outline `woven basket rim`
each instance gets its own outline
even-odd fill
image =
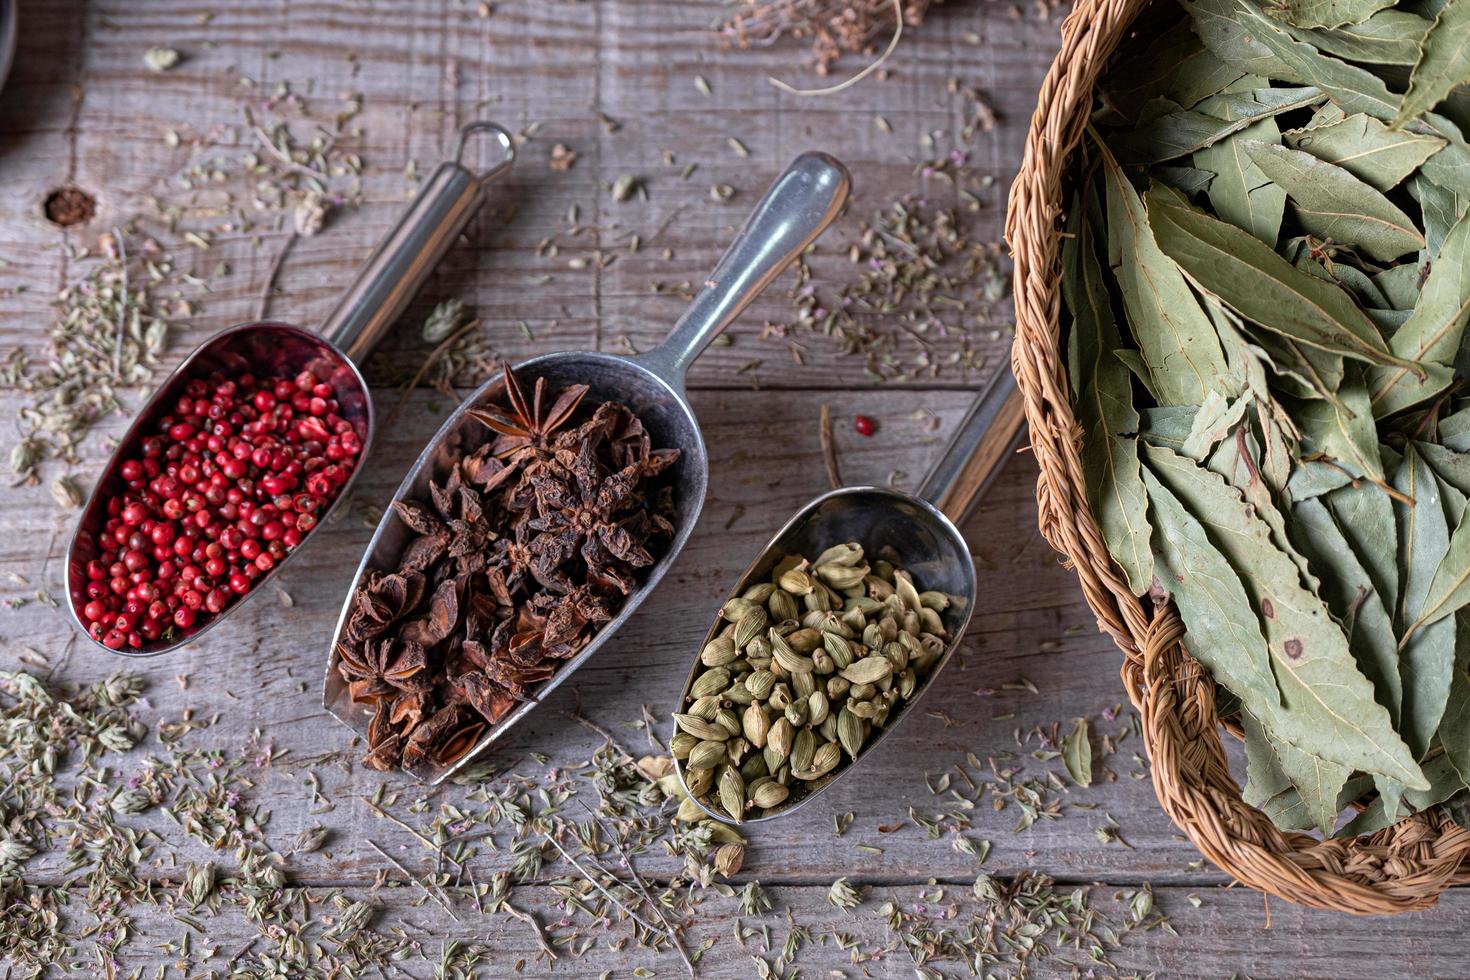
[[[1246,804],[1229,769],[1215,706],[1213,681],[1182,647],[1184,628],[1173,608],[1147,606],[1132,594],[1108,552],[1086,496],[1080,457],[1081,429],[1074,416],[1060,343],[1060,241],[1070,157],[1080,141],[1100,74],[1148,0],[1079,0],[1062,27],[1062,45],[1044,79],[1025,142],[1022,164],[1011,189],[1005,235],[1013,256],[1016,329],[1011,362],[1025,406],[1033,453],[1040,470],[1036,492],[1041,533],[1072,567],[1102,631],[1110,635],[1124,655],[1121,673],[1129,699],[1140,712],[1156,797],[1173,822],[1213,864],[1247,886],[1305,906],[1361,914],[1394,914],[1432,907],[1446,887],[1470,881],[1470,834],[1435,807],[1368,836],[1322,840],[1310,834],[1279,831],[1262,812]]]

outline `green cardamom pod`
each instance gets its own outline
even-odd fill
[[[834,565],[851,567],[862,562],[864,557],[864,550],[858,542],[846,542],[829,547],[818,556],[814,565]]]
[[[816,730],[822,739],[830,741],[834,741],[838,738],[837,727],[837,716],[829,710],[828,713]]]
[[[901,570],[895,570],[895,589],[903,605],[906,610],[915,611],[923,606],[918,593],[908,572]]]
[[[771,725],[769,717],[764,707],[756,703],[752,703],[745,710],[742,716],[742,730],[745,738],[754,746],[758,748],[765,748]]]
[[[826,687],[826,692],[830,700],[836,700],[845,697],[851,689],[851,682],[839,676],[827,678]]]
[[[807,697],[807,724],[814,726],[820,726],[828,715],[830,706],[826,694],[819,690],[813,690]]]
[[[738,655],[738,651],[732,639],[727,637],[717,637],[705,646],[701,652],[700,659],[703,664],[708,667],[719,667],[727,665],[736,659]]]
[[[814,733],[809,730],[803,729],[796,734],[792,744],[790,762],[793,772],[809,769],[811,761],[816,749],[816,739]]]
[[[841,761],[841,749],[836,742],[826,741],[818,748],[813,757],[811,767],[820,774],[825,774],[834,770]]]
[[[768,732],[767,737],[766,747],[776,753],[779,760],[785,760],[790,754],[794,745],[795,729],[783,715],[773,722]]]
[[[785,590],[775,589],[767,602],[767,607],[773,620],[778,622],[798,618],[799,608],[795,596]]]
[[[848,667],[841,671],[840,675],[850,681],[855,685],[870,684],[876,684],[891,675],[893,667],[889,660],[881,656],[868,656],[854,662]]]
[[[700,740],[695,736],[687,732],[677,730],[672,736],[669,743],[669,748],[672,756],[679,760],[687,759],[694,746],[698,744]]]
[[[948,635],[942,619],[936,611],[927,607],[922,607],[919,611],[919,619],[922,631],[943,637]]]
[[[803,627],[784,636],[785,641],[792,650],[799,654],[806,655],[811,653],[822,645],[822,634],[815,629]]]
[[[720,804],[727,814],[738,821],[742,818],[746,803],[744,781],[737,769],[727,766],[721,772],[718,784]]]
[[[746,589],[741,597],[751,602],[762,604],[766,603],[776,591],[776,586],[769,582],[754,584]]]
[[[776,676],[768,670],[758,669],[753,671],[745,678],[744,685],[757,700],[765,700],[769,698],[776,683]]]
[[[724,726],[703,719],[693,714],[674,713],[673,717],[678,727],[682,730],[702,740],[724,741],[734,734]]]
[[[676,819],[682,822],[696,822],[706,818],[704,811],[691,796],[682,800],[676,814]]]
[[[769,771],[762,753],[752,753],[750,757],[744,762],[740,769],[741,775],[748,785],[755,780],[769,777]]]
[[[730,677],[730,671],[723,667],[715,667],[707,670],[696,679],[690,689],[690,695],[697,698],[720,693],[729,685]]]
[[[716,724],[724,729],[729,736],[738,736],[741,732],[741,723],[738,716],[731,708],[721,708],[717,713],[715,719]]]
[[[721,695],[723,699],[742,706],[752,704],[755,699],[754,694],[746,687],[742,681],[737,680]]]
[[[800,673],[791,675],[792,700],[800,700],[808,698],[816,689],[816,678],[814,673]]]
[[[721,616],[726,620],[732,623],[738,623],[752,608],[760,608],[754,603],[744,598],[736,597],[728,600],[721,609]]]
[[[737,622],[734,643],[736,647],[743,650],[756,637],[762,634],[766,628],[768,620],[764,606],[751,606],[741,617]]]
[[[816,585],[810,574],[799,568],[793,568],[781,575],[777,584],[782,590],[795,596],[807,596],[813,593]]]
[[[708,695],[696,699],[689,708],[687,713],[707,721],[712,721],[719,707],[719,698],[713,695]]]
[[[690,753],[688,759],[688,766],[692,769],[712,769],[726,760],[727,746],[726,741],[706,740],[700,742]]]
[[[837,715],[837,734],[839,742],[847,752],[850,758],[856,758],[865,738],[864,721],[845,706]]]
[[[917,684],[917,678],[913,671],[906,670],[898,677],[897,691],[901,698],[905,699],[909,699],[913,694]]]
[[[789,797],[789,788],[776,780],[767,780],[754,789],[751,799],[755,806],[764,809],[768,809],[780,805]]]
[[[823,632],[822,639],[825,650],[832,659],[839,671],[851,665],[854,659],[854,653],[851,645],[847,639],[832,632]]]
[[[814,671],[815,666],[810,658],[800,655],[787,643],[786,639],[772,629],[768,635],[772,649],[773,658],[784,670],[793,673]]]
[[[692,796],[702,796],[709,791],[713,784],[715,771],[712,767],[705,769],[686,769],[685,774],[685,780],[686,788]]]

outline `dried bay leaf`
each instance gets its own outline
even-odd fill
[[[1424,788],[1428,784],[1408,748],[1395,732],[1387,710],[1375,700],[1372,684],[1358,669],[1344,633],[1332,619],[1324,603],[1302,585],[1296,565],[1270,541],[1268,529],[1236,491],[1218,477],[1176,453],[1145,446],[1145,481],[1153,500],[1152,478],[1167,486],[1184,510],[1205,526],[1211,543],[1250,595],[1252,610],[1258,610],[1280,696],[1280,706],[1252,702],[1253,691],[1235,691],[1279,741],[1347,769],[1389,775],[1411,787]],[[1196,587],[1197,568],[1189,564],[1191,587]]]
[[[1330,833],[1340,809],[1337,802],[1350,773],[1271,738],[1260,722],[1249,711],[1241,711],[1241,723],[1244,730],[1247,762],[1247,784],[1243,793],[1244,801],[1268,814],[1279,828],[1302,830],[1318,827]]]
[[[1395,0],[1276,0],[1269,9],[1271,15],[1298,27],[1309,28],[1333,28],[1362,22],[1379,10],[1393,6]]]
[[[1421,45],[1422,55],[1414,67],[1408,88],[1392,125],[1396,128],[1432,109],[1457,86],[1470,81],[1470,0],[1445,0]]]
[[[1378,703],[1387,709],[1393,724],[1397,729],[1402,696],[1397,642],[1390,609],[1328,506],[1320,498],[1298,501],[1293,507],[1291,529],[1294,542],[1320,572],[1321,594],[1334,616],[1344,624],[1350,647],[1363,674],[1372,682]],[[1374,490],[1386,501],[1386,495]]]
[[[1224,93],[1206,98],[1194,109],[1181,109],[1161,115],[1133,130],[1121,132],[1108,142],[1119,163],[1130,165],[1158,163],[1191,154],[1247,127],[1255,120],[1315,104],[1322,98],[1322,91],[1312,87],[1296,88],[1262,88],[1249,91]]]
[[[1262,328],[1330,352],[1374,363],[1404,365],[1403,360],[1391,354],[1371,320],[1338,288],[1300,271],[1262,242],[1237,227],[1192,208],[1169,203],[1150,192],[1147,214],[1153,241],[1201,289]]]
[[[1181,19],[1153,41],[1146,50],[1109,72],[1103,96],[1123,117],[1136,120],[1143,105],[1153,98],[1162,95],[1181,107],[1189,108],[1205,97],[1219,92],[1243,73],[1216,58],[1194,33],[1187,19]]]
[[[1330,458],[1382,485],[1386,478],[1378,448],[1378,433],[1361,365],[1355,364],[1348,369],[1342,386],[1332,401],[1304,401],[1291,407],[1292,416],[1299,426],[1304,440],[1313,454]]]
[[[1133,406],[1128,369],[1111,353],[1121,342],[1089,222],[1080,199],[1074,206],[1068,225],[1070,235],[1063,247],[1063,297],[1073,318],[1069,344],[1069,365],[1077,396],[1077,416],[1085,434],[1083,445],[1083,468],[1088,494],[1105,541],[1135,594],[1147,592],[1153,576],[1147,506],[1137,453],[1137,440],[1130,436],[1139,428],[1139,417]]]
[[[1158,165],[1149,169],[1149,175],[1191,197],[1207,191],[1217,175],[1213,172],[1195,167],[1168,165]]]
[[[1400,575],[1398,563],[1398,530],[1392,499],[1380,488],[1364,482],[1340,487],[1328,493],[1325,500],[1345,538],[1372,580],[1374,590],[1380,595],[1391,617],[1399,607]]]
[[[1446,141],[1438,137],[1401,130],[1391,131],[1383,122],[1364,113],[1356,113],[1330,125],[1293,130],[1283,134],[1287,146],[1342,168],[1380,191],[1390,190],[1417,170],[1427,159],[1446,145]]]
[[[1449,232],[1470,209],[1470,191],[1462,193],[1451,190],[1421,174],[1412,179],[1407,185],[1411,194],[1419,204],[1423,216],[1426,247],[1420,258],[1424,261],[1432,261],[1437,257]],[[1416,269],[1415,278],[1417,284],[1418,274]]]
[[[1375,285],[1393,308],[1400,310],[1412,310],[1417,302],[1420,287],[1418,266],[1414,263],[1402,263],[1372,277]],[[1426,232],[1426,239],[1430,238]]]
[[[1443,391],[1453,379],[1454,360],[1460,349],[1470,311],[1470,217],[1462,216],[1450,231],[1431,267],[1412,313],[1389,340],[1390,349],[1403,358],[1421,363],[1429,370],[1425,378],[1418,378],[1404,368],[1375,369],[1371,374],[1372,408],[1378,416],[1383,417],[1423,401]]]
[[[1159,581],[1175,603],[1186,628],[1184,645],[1223,685],[1261,712],[1271,711],[1281,702],[1270,664],[1270,656],[1257,614],[1235,568],[1207,537],[1202,526],[1147,467],[1142,474],[1148,492],[1155,542],[1155,571]]]
[[[1404,572],[1399,620],[1406,625],[1400,636],[1400,666],[1403,694],[1400,731],[1417,756],[1422,756],[1438,727],[1447,702],[1454,664],[1455,624],[1452,606],[1440,617],[1433,617],[1455,591],[1457,578],[1470,579],[1470,527],[1450,533],[1452,526],[1440,501],[1440,485],[1415,445],[1409,444],[1393,484],[1413,505],[1395,504],[1399,533],[1399,563]],[[1454,547],[1454,537],[1463,537],[1458,548]]]
[[[1273,78],[1286,78],[1291,68],[1271,47],[1258,39],[1238,8],[1240,0],[1181,0],[1181,4],[1189,13],[1194,30],[1206,47],[1220,60],[1246,73]]]
[[[1415,64],[1420,56],[1420,45],[1431,24],[1428,19],[1403,10],[1383,9],[1361,22],[1332,29],[1291,29],[1292,36],[1321,50],[1351,62],[1407,66]]]
[[[1470,614],[1461,609],[1456,616],[1456,648],[1449,695],[1445,711],[1439,727],[1439,739],[1449,761],[1463,784],[1470,785]]]
[[[1344,169],[1301,151],[1258,141],[1245,141],[1244,149],[1258,168],[1285,190],[1302,225],[1317,236],[1353,246],[1375,258],[1388,261],[1425,244],[1412,219],[1379,192]]]
[[[1194,406],[1171,406],[1140,409],[1139,436],[1154,445],[1164,446],[1178,452],[1183,452],[1183,444],[1193,427],[1193,420],[1199,409]],[[1466,420],[1470,420],[1469,412]]]
[[[1241,423],[1250,399],[1243,395],[1231,400],[1212,390],[1195,416],[1189,433],[1182,446],[1183,454],[1197,461],[1203,461],[1217,444]]]
[[[1219,217],[1251,233],[1264,242],[1274,245],[1278,236],[1285,208],[1286,192],[1274,184],[1245,154],[1241,141],[1254,138],[1264,142],[1279,142],[1282,133],[1274,119],[1266,118],[1194,154],[1194,161],[1197,166],[1214,171],[1217,176],[1208,189],[1209,200]],[[1245,80],[1254,83],[1262,80],[1247,75]]]
[[[1150,389],[1160,405],[1199,405],[1227,376],[1225,359],[1212,325],[1176,264],[1156,244],[1142,200],[1105,147],[1101,151],[1106,188],[1109,266],[1113,269],[1132,331],[1151,381]]]

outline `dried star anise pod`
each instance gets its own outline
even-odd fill
[[[405,691],[428,690],[431,685],[426,673],[427,655],[424,646],[410,640],[389,637],[376,640],[369,640],[360,647],[338,646],[338,671],[346,680],[367,685],[353,690],[354,701],[378,701],[386,694],[383,685]]]
[[[487,726],[487,722],[463,702],[453,702],[440,709],[432,716],[420,724],[408,738],[403,747],[402,762],[405,767],[414,768],[426,762],[447,765],[465,755],[476,743]]]
[[[501,366],[506,396],[510,403],[510,413],[493,406],[482,406],[467,413],[499,434],[493,449],[494,455],[506,461],[508,465],[549,454],[551,436],[569,420],[590,388],[586,385],[573,385],[563,390],[544,415],[542,410],[547,384],[545,377],[537,379],[532,401],[528,402],[508,361],[502,360]]]

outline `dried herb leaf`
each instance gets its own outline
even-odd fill
[[[1318,159],[1310,154],[1277,145],[1252,141],[1245,144],[1245,149],[1254,163],[1273,181],[1285,189],[1303,226],[1317,236],[1353,246],[1375,258],[1388,261],[1426,244],[1411,218],[1375,189],[1342,168]]]
[[[1290,31],[1294,37],[1340,58],[1359,63],[1412,66],[1420,56],[1420,45],[1430,26],[1429,20],[1404,10],[1383,9],[1363,21],[1333,29],[1297,29]]]
[[[1102,154],[1106,189],[1109,236],[1109,264],[1114,270],[1131,326],[1151,378],[1150,389],[1161,405],[1198,405],[1226,374],[1225,359],[1212,325],[1177,267],[1156,244],[1144,205],[1115,160],[1104,148]]]
[[[1312,87],[1297,88],[1263,88],[1237,93],[1224,93],[1207,98],[1196,108],[1167,113],[1134,130],[1121,134],[1108,142],[1121,164],[1151,164],[1173,159],[1195,152],[1247,127],[1257,119],[1312,105],[1322,99],[1322,91]]]
[[[1084,718],[1078,718],[1071,732],[1064,738],[1062,746],[1063,759],[1068,773],[1076,785],[1084,787],[1091,785],[1092,779],[1092,751],[1088,720]]]
[[[1429,372],[1424,379],[1417,378],[1405,368],[1378,369],[1371,372],[1372,410],[1380,417],[1387,416],[1438,394],[1452,382],[1455,356],[1460,349],[1470,311],[1470,217],[1461,217],[1445,240],[1437,260],[1433,262],[1413,311],[1389,341],[1390,350],[1402,357],[1421,363]]]
[[[1331,28],[1362,22],[1376,12],[1393,5],[1394,0],[1274,0],[1270,14],[1296,26],[1306,28]]]
[[[1245,155],[1242,140],[1253,139],[1268,142],[1280,142],[1280,129],[1273,118],[1264,119],[1219,142],[1194,154],[1194,164],[1217,174],[1208,189],[1210,203],[1221,218],[1251,233],[1264,242],[1275,245],[1284,213],[1286,195],[1284,190],[1270,182],[1264,173]],[[1254,85],[1264,80],[1247,75],[1243,82]]]
[[[1458,86],[1470,80],[1470,0],[1444,0],[1433,23],[1421,44],[1423,54],[1413,69],[1408,89],[1392,125],[1396,128],[1432,109]]]
[[[1356,113],[1330,125],[1294,130],[1284,134],[1286,145],[1342,168],[1380,191],[1388,191],[1417,170],[1427,159],[1446,145],[1446,141],[1438,137],[1405,131],[1392,131],[1382,122],[1364,113]]]
[[[1320,599],[1302,586],[1296,565],[1271,543],[1267,527],[1236,492],[1214,474],[1167,450],[1145,447],[1146,472],[1167,483],[1184,508],[1209,530],[1209,538],[1240,577],[1260,618],[1280,694],[1279,708],[1247,696],[1257,691],[1235,691],[1280,741],[1343,767],[1391,776],[1415,788],[1428,785],[1413,756],[1394,730],[1388,712],[1374,700],[1372,684],[1359,671],[1345,637]],[[1198,574],[1191,564],[1191,579]]]
[[[1443,715],[1452,677],[1455,645],[1455,621],[1445,604],[1460,580],[1470,580],[1470,527],[1453,533],[1461,539],[1457,548],[1451,533],[1452,525],[1441,502],[1441,486],[1415,446],[1410,443],[1395,478],[1395,486],[1413,505],[1395,504],[1399,528],[1399,560],[1404,572],[1400,619],[1406,626],[1399,640],[1403,697],[1401,732],[1418,757],[1426,751]]]
[[[1121,344],[1090,226],[1080,200],[1074,205],[1063,250],[1063,295],[1072,317],[1069,360],[1077,397],[1078,421],[1086,434],[1082,461],[1088,493],[1109,551],[1116,558],[1135,594],[1146,593],[1153,576],[1145,498],[1139,470],[1136,440],[1127,435],[1138,430],[1139,416],[1133,408],[1128,369],[1111,353]]]
[[[1169,201],[1151,190],[1148,196],[1148,222],[1159,248],[1181,268],[1191,281],[1247,319],[1268,330],[1343,356],[1383,364],[1405,364],[1403,360],[1389,353],[1375,326],[1342,290],[1298,270],[1269,247],[1241,229],[1186,206]]]

